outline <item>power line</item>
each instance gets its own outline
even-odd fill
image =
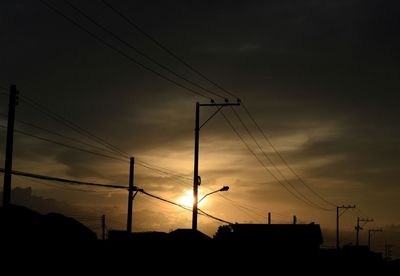
[[[202,215],[204,215],[215,220],[228,224],[233,224],[233,223],[219,218],[212,215],[198,208],[199,213]]]
[[[131,26],[154,43],[163,50],[170,55],[180,62],[188,68],[209,82],[222,91],[235,98],[239,99],[239,97],[212,80],[204,74],[195,68],[187,62],[182,58],[169,49],[159,41],[147,32],[137,24],[130,18],[126,16],[107,1],[102,0],[103,4],[104,4],[111,10],[120,17]],[[260,131],[271,147],[277,154],[282,161],[288,168],[292,172],[294,176],[298,178],[302,184],[314,194],[322,200],[332,206],[336,206],[337,205],[327,200],[309,186],[305,182],[289,165],[288,163],[283,157],[277,150],[266,136],[264,132],[255,120],[246,107],[243,102],[242,105],[246,112],[257,128]]]
[[[117,189],[121,189],[128,190],[128,187],[119,185],[109,184],[100,184],[96,183],[79,181],[66,179],[62,178],[47,176],[36,174],[25,172],[13,170],[12,173],[13,175],[17,175],[32,178],[58,182],[70,184],[84,185],[91,186],[101,187]],[[0,168],[0,172],[4,174],[4,168]]]
[[[41,140],[55,144],[73,149],[84,152],[103,157],[116,160],[127,163],[129,161],[119,158],[100,153],[92,151],[78,147],[70,145],[56,141],[46,138],[36,135],[32,134],[19,130],[14,130],[15,132]],[[6,126],[0,125],[1,128],[7,128]]]
[[[115,151],[113,151],[100,147],[90,144],[75,138],[67,136],[62,134],[36,125],[29,122],[24,121],[20,120],[16,120],[16,122],[20,123],[39,130],[43,131],[56,136],[61,137],[80,144],[82,145],[91,147],[98,150],[105,152],[109,154],[116,154]],[[0,115],[4,116],[4,114],[0,114]]]
[[[191,181],[192,179],[188,177],[186,177],[178,173],[174,172],[170,173],[172,172],[164,171],[167,169],[161,169],[151,165],[142,161],[138,161],[137,164],[138,165],[154,171],[156,171],[166,175],[172,176],[177,178],[182,179],[186,181]]]
[[[81,189],[73,187],[58,187],[57,189],[63,190],[66,191],[76,191],[90,193],[97,193],[95,194],[103,193],[105,193],[97,190],[91,190]],[[52,184],[32,178],[28,178],[24,176],[19,175],[15,175],[18,177],[26,179],[26,180],[39,185],[43,186],[50,187],[54,188],[54,184]],[[2,173],[1,170],[0,172]],[[108,192],[107,193],[108,195]]]
[[[143,190],[140,191],[140,192],[146,195],[157,199],[171,204],[179,207],[186,210],[191,211],[191,208],[187,206],[174,202],[170,200],[165,199],[159,196],[152,194],[149,193]]]
[[[262,161],[257,155],[251,148],[241,135],[236,129],[223,112],[222,110],[221,113],[220,113],[235,133],[246,147],[250,153],[254,156],[264,169],[283,187],[291,194],[299,200],[314,208],[320,209],[320,207],[313,205],[315,204],[310,203],[299,196],[288,188],[284,183],[280,181],[280,179],[275,176],[271,171]]]
[[[213,81],[191,65],[184,60],[176,54],[170,50],[156,39],[140,27],[129,18],[126,16],[105,0],[101,1],[114,12],[127,22],[127,23],[138,31],[143,35],[152,41],[159,47],[166,52],[186,66],[188,68],[199,75],[206,80],[212,84],[226,93],[238,99],[239,98],[232,93],[226,90],[222,87]]]
[[[222,195],[218,195],[220,196],[226,200],[227,200],[229,204],[230,204],[241,211],[242,212],[246,215],[251,219],[256,221],[260,220],[249,214],[252,213],[256,215],[264,218],[265,217],[253,211],[237,203],[234,203],[234,201],[224,197]]]
[[[139,191],[142,193],[146,195],[154,198],[165,202],[179,207],[188,211],[192,211],[192,209],[186,206],[161,197],[147,192],[141,189]],[[229,224],[234,224],[220,218],[214,216],[205,212],[200,209],[198,209],[199,213],[215,220]]]
[[[123,51],[117,48],[111,44],[81,25],[47,2],[43,0],[40,0],[40,2],[72,24],[86,33],[101,43],[132,62],[141,67],[167,81],[194,94],[211,100],[213,99],[207,96],[202,93],[192,89],[166,76],[157,71],[138,61]]]
[[[21,101],[29,105],[47,116],[69,128],[86,137],[97,142],[105,147],[110,149],[119,154],[120,154],[128,159],[130,155],[117,147],[106,141],[100,137],[95,135],[69,120],[60,115],[46,107],[31,99],[25,96],[20,95],[22,99]]]
[[[179,74],[174,71],[168,67],[162,64],[155,59],[150,56],[117,35],[109,29],[103,25],[99,23],[82,10],[77,7],[67,0],[64,0],[65,3],[84,17],[101,29],[134,51],[148,60],[152,62],[168,72],[179,78],[196,87],[204,91],[223,99],[225,98],[219,94],[204,87]]]
[[[283,179],[288,186],[289,186],[298,194],[305,200],[321,209],[327,209],[312,201],[308,198],[295,187],[285,176],[279,169],[276,165],[274,161],[269,157],[260,145],[254,136],[250,131],[248,127],[245,124],[235,109],[231,108],[236,117],[239,121],[248,134],[266,159],[268,160],[278,173]],[[273,171],[269,172],[272,173],[272,172]],[[276,178],[278,177],[273,177]]]
[[[308,185],[307,184],[302,177],[299,176],[292,168],[288,163],[281,153],[280,153],[272,143],[260,126],[251,114],[243,102],[242,106],[248,116],[257,128],[264,138],[268,143],[273,150],[275,152],[285,165],[298,180],[308,189],[315,195],[323,201],[329,204],[330,205],[335,206],[337,205],[327,200],[323,197],[317,192]]]

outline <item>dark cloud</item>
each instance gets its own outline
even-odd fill
[[[113,5],[119,8],[185,60],[240,97],[286,159],[307,182],[329,199],[342,202],[358,201],[366,206],[376,206],[376,216],[387,217],[387,222],[400,219],[395,214],[384,215],[391,208],[400,210],[396,200],[399,159],[399,74],[400,21],[397,15],[399,4],[394,1],[322,1],[309,0],[305,1],[252,1],[248,2],[216,1],[137,1],[133,2],[113,1]],[[2,87],[15,82],[23,95],[31,97],[77,124],[120,147],[136,157],[178,170],[190,176],[193,166],[194,105],[196,101],[206,101],[151,74],[105,47],[40,4],[20,0],[2,2],[0,10],[2,55],[0,73]],[[233,198],[272,206],[301,206],[254,160],[221,116],[215,116],[200,132],[200,173],[204,182],[202,189],[211,189],[225,183],[230,185]],[[38,171],[61,173],[67,177],[100,180],[106,182],[127,182],[127,165],[66,148],[53,146],[19,135],[16,141],[16,168],[32,169],[36,166]],[[210,89],[216,89],[164,53],[97,1],[73,2],[89,14],[143,51],[185,76]],[[190,185],[179,186],[173,178],[158,175],[143,168],[137,167],[137,181],[150,191],[176,197]],[[17,109],[17,119],[31,122],[75,138],[89,140],[39,113],[22,102]],[[53,4],[91,30],[119,47],[144,64],[161,70],[99,30],[60,1]],[[257,153],[257,148],[230,110],[225,109],[225,114]],[[288,179],[301,191],[316,200],[315,196],[287,170],[283,170]],[[260,135],[255,135],[275,163],[282,168],[282,162]],[[156,209],[142,213],[171,225]],[[241,108],[236,109],[254,134],[257,130]],[[16,122],[19,129],[43,135],[47,134],[22,125]],[[204,108],[201,112],[203,122],[213,110]],[[0,111],[4,114],[8,107],[1,97]],[[108,202],[119,206],[122,199],[115,197]],[[262,157],[268,167],[274,168]],[[375,213],[374,207],[366,210]],[[165,72],[167,77],[176,78]],[[225,215],[223,210],[214,209]]]

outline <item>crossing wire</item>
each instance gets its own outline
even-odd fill
[[[109,143],[102,138],[93,134],[87,130],[83,128],[69,120],[53,111],[41,104],[31,99],[26,96],[21,95],[21,101],[29,105],[40,112],[69,128],[86,137],[119,154],[124,157],[129,158],[129,154],[128,154],[117,147]]]
[[[162,64],[158,61],[137,48],[130,43],[123,39],[107,28],[103,25],[99,23],[85,12],[74,5],[68,0],[64,0],[65,3],[95,25],[125,45],[139,54],[168,72],[194,86],[202,90],[220,98],[225,99],[224,97],[219,94],[204,87],[179,74],[174,71],[170,68]]]
[[[308,198],[293,185],[287,178],[279,169],[273,160],[269,157],[261,146],[257,141],[254,136],[250,131],[248,127],[246,126],[241,118],[234,108],[231,108],[231,109],[238,120],[252,139],[265,158],[268,160],[278,173],[283,179],[285,183],[289,186],[301,197],[305,200],[321,209],[327,209],[312,201]],[[332,208],[328,210],[334,210],[334,208]],[[272,171],[269,172],[272,173]]]
[[[174,58],[180,62],[188,68],[193,72],[197,74],[207,81],[212,84],[217,88],[229,95],[238,99],[240,98],[233,93],[216,82],[212,80],[199,70],[172,51],[153,36],[147,32],[136,23],[135,23],[131,17],[129,18],[107,1],[106,0],[102,0],[103,4],[120,17],[129,25],[139,32],[144,36],[150,40],[160,48]],[[327,200],[323,197],[306,183],[302,177],[301,178],[288,163],[281,153],[275,147],[265,134],[265,133],[257,122],[251,114],[246,106],[241,100],[242,106],[251,120],[271,147],[277,154],[284,164],[297,179],[309,190],[315,195],[323,201],[332,206],[336,206],[336,204],[331,202]]]
[[[328,209],[318,207],[311,203],[305,200],[297,194],[295,193],[287,187],[284,183],[280,181],[280,179],[276,177],[264,163],[251,148],[234,126],[229,120],[223,112],[221,110],[221,114],[225,120],[231,128],[239,138],[245,146],[249,152],[253,155],[260,164],[282,187],[296,198],[301,201],[310,206],[317,209],[328,210]]]
[[[71,145],[56,141],[43,137],[36,135],[23,131],[15,129],[14,128],[14,132],[22,134],[34,138],[61,146],[73,149],[91,154],[111,159],[120,161],[125,163],[129,162],[127,160],[108,155],[101,153],[96,152],[86,149]],[[3,125],[0,125],[0,128],[4,128],[6,129],[7,127]]]
[[[212,100],[213,99],[207,96],[202,93],[188,87],[166,76],[159,72],[140,62],[135,59],[120,49],[116,47],[99,36],[95,34],[74,20],[70,17],[66,15],[60,10],[56,8],[44,0],[38,0],[43,4],[51,10],[62,17],[69,22],[74,25],[78,28],[86,33],[93,38],[114,51],[140,67],[144,68],[146,70],[151,72],[161,78],[185,90],[202,97]]]

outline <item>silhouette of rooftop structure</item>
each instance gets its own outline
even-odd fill
[[[323,241],[320,225],[312,223],[310,224],[234,224],[230,226],[232,231],[228,239],[235,242],[255,247],[262,246],[266,249],[270,248],[286,250],[287,249],[312,250],[318,250]]]
[[[0,207],[0,235],[4,242],[10,243],[15,242],[37,242],[50,243],[91,241],[97,240],[96,234],[91,230],[81,223],[74,219],[57,213],[51,213],[44,215],[22,206],[15,205],[11,205],[6,208]]]

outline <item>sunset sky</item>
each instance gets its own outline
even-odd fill
[[[333,209],[335,205],[354,204],[359,208],[345,213],[341,219],[343,231],[353,231],[357,216],[373,218],[375,222],[364,229],[393,226],[394,231],[400,231],[400,143],[399,74],[400,22],[398,14],[400,4],[395,1],[334,0],[322,1],[147,1],[110,1],[114,6],[159,42],[210,79],[240,98],[283,158],[302,180],[295,176],[263,137],[242,107],[233,107],[263,150],[263,154],[230,108],[223,108],[224,114],[265,167],[261,166],[220,113],[212,118],[200,131],[200,196],[226,185],[230,186],[230,191],[210,195],[199,205],[204,211],[231,222],[267,223],[267,212],[272,212],[272,222],[289,224],[295,214],[299,223],[317,222],[328,231],[335,228],[335,211],[311,207],[288,192],[283,186],[295,193],[300,192],[308,201],[325,209]],[[94,151],[100,151],[32,127],[28,123],[101,147],[100,145],[41,113],[22,100],[28,97],[149,165],[153,170],[136,164],[135,184],[151,193],[183,204],[182,197],[192,192],[195,102],[210,103],[208,99],[186,90],[135,64],[134,59],[168,78],[219,102],[223,100],[186,82],[148,60],[88,20],[63,1],[46,0],[50,5],[123,53],[125,57],[101,43],[39,1],[8,0],[0,2],[0,86],[0,113],[7,114],[8,99],[5,95],[10,84],[16,84],[22,98],[17,108],[16,129],[31,134]],[[13,169],[76,180],[128,185],[129,160],[121,156],[126,162],[105,158],[15,133]],[[127,194],[123,191],[84,187],[64,186],[59,184],[13,177],[13,187],[31,187],[35,196],[64,202],[83,212],[109,215],[111,228],[123,228],[126,222]],[[122,39],[179,75],[234,102],[235,98],[228,95],[175,59],[118,16],[100,0],[69,1]],[[167,204],[139,193],[134,202],[133,231],[163,231],[191,227],[191,212]],[[205,217],[199,217],[199,229],[212,236],[221,223]],[[0,128],[0,162],[4,164],[6,129]],[[201,106],[201,121],[205,121],[216,109]],[[169,169],[184,176],[174,177],[161,173],[153,168]],[[4,115],[0,119],[2,127],[7,125]],[[363,231],[362,240],[365,244],[367,231]],[[344,243],[354,242],[352,235]],[[334,244],[327,235],[326,242]],[[271,165],[266,156],[276,165]]]

